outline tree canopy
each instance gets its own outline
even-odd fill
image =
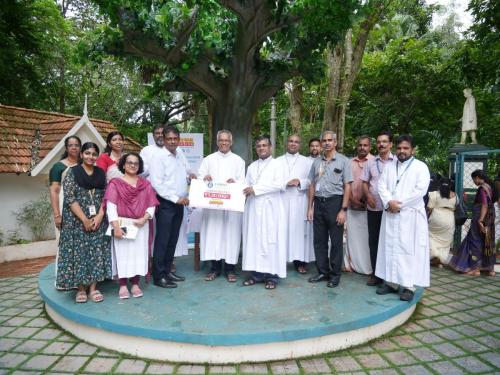
[[[248,139],[255,114],[260,107],[283,87],[285,82],[296,75],[311,75],[321,60],[322,52],[328,42],[337,42],[349,26],[358,2],[354,0],[300,0],[296,1],[278,0],[274,1],[264,0],[148,1],[131,0],[126,2],[121,1],[95,0],[111,21],[104,34],[104,43],[109,50],[117,54],[135,57],[158,67],[158,77],[164,90],[199,91],[209,99],[215,129],[225,128],[234,131],[236,148],[249,160]]]

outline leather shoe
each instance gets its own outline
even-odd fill
[[[185,277],[178,275],[172,272],[171,272],[167,274],[166,278],[171,281],[178,282],[185,281]]]
[[[308,281],[311,283],[315,283],[323,281],[329,281],[330,277],[324,274],[316,274],[318,275],[309,278]]]
[[[400,295],[400,300],[409,302],[413,300],[414,296],[414,292],[409,289],[405,288]]]
[[[398,289],[393,288],[388,285],[384,283],[377,288],[376,293],[379,295],[385,295],[391,293],[398,293]]]
[[[154,281],[154,285],[159,287],[166,288],[176,288],[177,286],[178,285],[174,282],[165,278],[161,278],[163,279],[156,280]]]
[[[340,279],[339,278],[333,279],[333,278],[329,280],[327,284],[327,287],[332,288],[334,288],[338,286],[340,282]]]
[[[366,285],[370,286],[374,286],[379,285],[383,283],[383,280],[380,278],[374,275],[370,275],[370,276],[366,284]]]

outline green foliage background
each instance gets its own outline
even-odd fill
[[[478,137],[479,143],[497,149],[500,132],[500,4],[496,1],[470,0],[469,7],[474,19],[473,25],[463,35],[457,32],[456,18],[452,14],[444,25],[434,29],[430,28],[430,20],[438,8],[419,0],[403,1],[393,0],[390,14],[377,25],[371,34],[359,76],[355,84],[347,112],[345,149],[347,154],[353,154],[356,137],[363,134],[374,136],[380,129],[391,129],[395,134],[412,133],[417,139],[419,156],[435,171],[448,173],[447,152],[459,140],[464,99],[462,89],[470,86],[476,99],[479,126]],[[114,19],[104,15],[106,7],[112,8],[121,1],[99,1],[102,11],[90,0],[70,0],[71,12],[64,14],[54,0],[17,0],[4,2],[0,10],[0,103],[44,110],[78,114],[82,112],[84,93],[89,94],[89,112],[92,117],[112,121],[125,133],[144,143],[152,125],[164,121],[166,108],[174,98],[161,87],[171,76],[167,67],[112,56],[107,52],[103,35],[114,38],[107,25]],[[200,23],[189,42],[190,59],[177,69],[187,69],[197,58],[196,52],[203,48],[213,48],[215,69],[223,76],[230,62],[235,16],[212,1],[201,1]],[[302,43],[310,37],[327,39],[327,35],[338,29],[327,23],[320,13],[335,11],[326,0],[303,0],[294,2],[280,2],[274,12],[301,12],[307,20],[301,28],[284,32],[259,51],[265,59],[282,58],[293,43]],[[326,81],[323,49],[314,50],[313,58],[292,63],[302,70],[303,115],[300,133],[304,139],[303,153],[308,139],[319,135],[322,125]],[[143,10],[138,21],[163,36],[168,35],[174,26],[191,14],[184,1],[163,1],[160,12],[145,11],[149,2],[130,0],[128,4]],[[284,139],[290,132],[288,99],[283,89],[276,95],[278,135],[276,149],[278,155],[284,151]],[[179,127],[183,130],[207,133],[208,111],[203,96],[193,96],[193,117]],[[269,133],[270,105],[268,101],[256,115],[253,135]],[[342,19],[337,22],[353,22],[355,32],[360,14],[353,14],[351,19]],[[272,67],[278,71],[286,66],[286,59],[281,59]]]

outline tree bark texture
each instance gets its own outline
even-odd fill
[[[328,49],[326,55],[328,78],[327,96],[325,102],[323,125],[323,130],[333,130],[337,135],[337,150],[342,153],[345,139],[345,120],[347,108],[355,81],[361,68],[362,60],[370,32],[381,17],[390,0],[375,0],[367,5],[372,8],[367,17],[360,23],[359,29],[354,38],[355,42],[353,45],[353,33],[351,28],[347,31],[344,41],[336,45],[333,51]]]
[[[291,134],[299,134],[302,124],[302,115],[303,109],[302,105],[303,101],[303,94],[302,87],[298,78],[293,78],[292,80],[288,81],[285,85],[290,104],[290,107],[288,115],[291,126]]]

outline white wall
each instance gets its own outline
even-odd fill
[[[0,173],[0,228],[4,235],[4,242],[8,235],[8,231],[19,229],[15,216],[12,212],[18,210],[22,205],[31,200],[36,200],[44,193],[48,191],[48,175],[32,177],[25,174],[17,175],[13,173]],[[31,239],[31,234],[27,228],[21,228],[20,233],[22,238],[27,239]],[[46,219],[52,221],[52,215]],[[54,226],[51,222],[51,228]],[[54,235],[55,238],[55,230]]]

